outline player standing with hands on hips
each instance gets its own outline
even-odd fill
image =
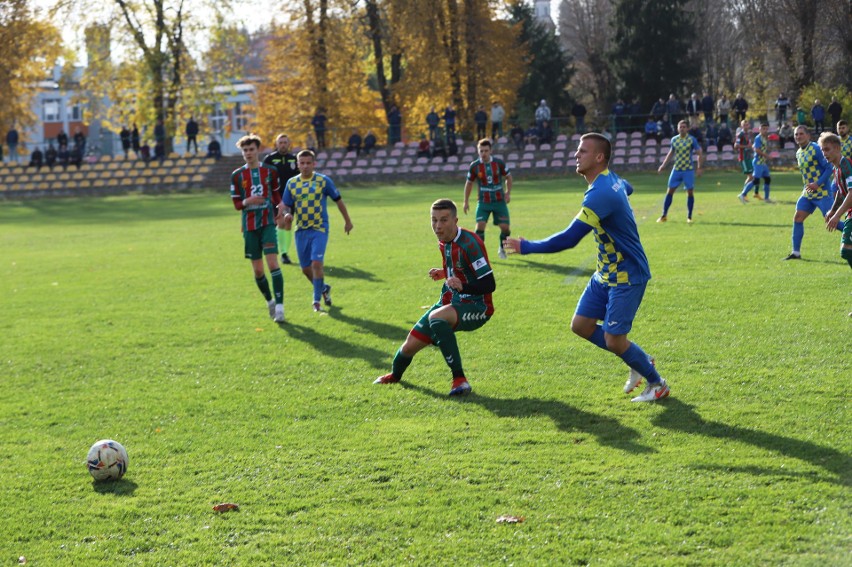
[[[582,136],[576,153],[577,171],[589,183],[580,211],[566,229],[543,240],[533,241],[510,238],[506,240],[506,249],[517,254],[553,253],[575,247],[589,232],[593,232],[598,246],[597,267],[578,303],[571,324],[572,331],[595,345],[620,357],[631,369],[624,390],[625,394],[633,391],[645,377],[648,385],[639,396],[632,398],[633,402],[650,402],[670,396],[669,386],[656,370],[653,358],[627,337],[651,276],[647,259],[640,240],[634,216],[628,198],[633,191],[632,186],[608,169],[612,148],[608,139],[599,133],[589,133]]]

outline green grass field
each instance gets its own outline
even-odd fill
[[[570,316],[594,266],[593,238],[562,254],[496,259],[496,229],[485,236],[496,274],[495,316],[482,330],[460,335],[460,348],[474,393],[463,399],[448,399],[449,373],[436,348],[418,355],[401,385],[373,386],[410,328],[441,288],[426,275],[441,260],[429,224],[429,203],[442,196],[461,200],[462,184],[341,188],[356,229],[347,237],[334,207],[326,274],[336,303],[327,316],[312,313],[310,285],[295,266],[284,266],[287,325],[273,325],[243,256],[238,217],[226,193],[5,202],[0,210],[0,385],[0,495],[0,564],[83,565],[99,562],[138,565],[796,565],[850,565],[849,339],[852,328],[849,267],[839,259],[839,233],[827,234],[817,216],[807,220],[802,262],[785,262],[800,179],[796,173],[773,173],[775,205],[737,202],[741,174],[714,171],[700,180],[694,226],[685,224],[685,194],[678,193],[667,224],[657,224],[665,176],[627,175],[637,188],[632,201],[654,275],[630,337],[655,356],[673,396],[657,404],[633,404],[622,391],[627,366],[569,332]],[[513,234],[539,239],[565,227],[578,209],[585,187],[580,177],[527,182],[518,174],[511,206]],[[83,463],[90,444],[103,437],[121,441],[130,453],[129,473],[118,483],[93,484]],[[238,502],[240,511],[216,514],[213,504]],[[496,523],[501,515],[524,516],[523,524]]]

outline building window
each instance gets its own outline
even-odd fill
[[[66,113],[69,121],[73,122],[77,122],[82,121],[82,112],[80,106],[77,104],[69,104],[66,109]]]
[[[60,109],[60,100],[50,99],[52,100],[45,100],[43,104],[43,120],[45,123],[54,122],[61,122]]]
[[[235,103],[234,112],[237,131],[246,131],[248,130],[253,117],[248,111],[248,106],[240,102]]]
[[[221,132],[223,131],[228,120],[228,112],[219,105],[217,104],[215,109],[210,117],[210,123],[211,131],[216,132]]]

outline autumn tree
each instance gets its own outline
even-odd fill
[[[0,99],[3,103],[0,107],[0,132],[4,134],[13,124],[25,127],[33,124],[36,120],[31,107],[32,100],[38,89],[38,83],[49,77],[51,71],[62,51],[61,40],[58,30],[51,24],[37,16],[29,0],[0,0],[0,53],[4,54],[0,60]]]

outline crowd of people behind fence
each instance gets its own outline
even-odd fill
[[[749,115],[749,103],[740,92],[731,100],[723,93],[717,100],[705,91],[701,97],[694,93],[684,102],[674,94],[658,98],[649,109],[643,109],[637,98],[627,102],[619,97],[608,115],[595,114],[593,126],[609,137],[621,132],[641,132],[646,140],[662,141],[673,137],[679,120],[687,120],[691,133],[706,151],[708,146],[733,146],[737,125]],[[554,143],[557,133],[571,131],[581,134],[587,131],[587,108],[578,100],[571,109],[569,118],[554,118],[546,100],[541,98],[533,117],[525,126],[517,117],[509,121],[503,105],[495,99],[487,111],[484,105],[478,106],[473,117],[474,140],[490,137],[497,142],[505,136],[508,146],[519,150]],[[843,108],[835,96],[826,108],[816,99],[808,111],[800,106],[796,108],[782,91],[774,102],[776,129],[771,136],[782,149],[793,140],[793,130],[797,125],[812,122],[815,136],[826,130],[826,119],[830,130],[839,121]],[[446,159],[458,153],[457,112],[451,103],[440,111],[433,106],[425,117],[417,151],[419,157]],[[95,149],[87,155],[87,138],[78,125],[71,140],[63,130],[43,148],[34,147],[28,164],[35,168],[60,166],[65,169],[72,165],[79,169],[83,161],[97,161]],[[167,132],[161,119],[153,126],[153,148],[135,123],[121,128],[119,139],[125,159],[133,158],[147,162],[166,159]],[[329,147],[329,122],[324,108],[317,108],[305,138],[305,147],[318,152]],[[372,154],[378,144],[377,134],[370,128],[362,138],[359,129],[353,128],[345,148],[359,156]],[[387,142],[390,147],[403,140],[402,111],[392,104],[388,111]],[[7,161],[19,163],[26,149],[14,124],[6,134]],[[193,150],[197,156],[200,127],[192,115],[185,124],[186,156]],[[215,136],[211,136],[205,156],[220,159],[223,149]],[[573,128],[566,128],[566,122],[573,122]],[[3,155],[0,145],[0,160]]]

